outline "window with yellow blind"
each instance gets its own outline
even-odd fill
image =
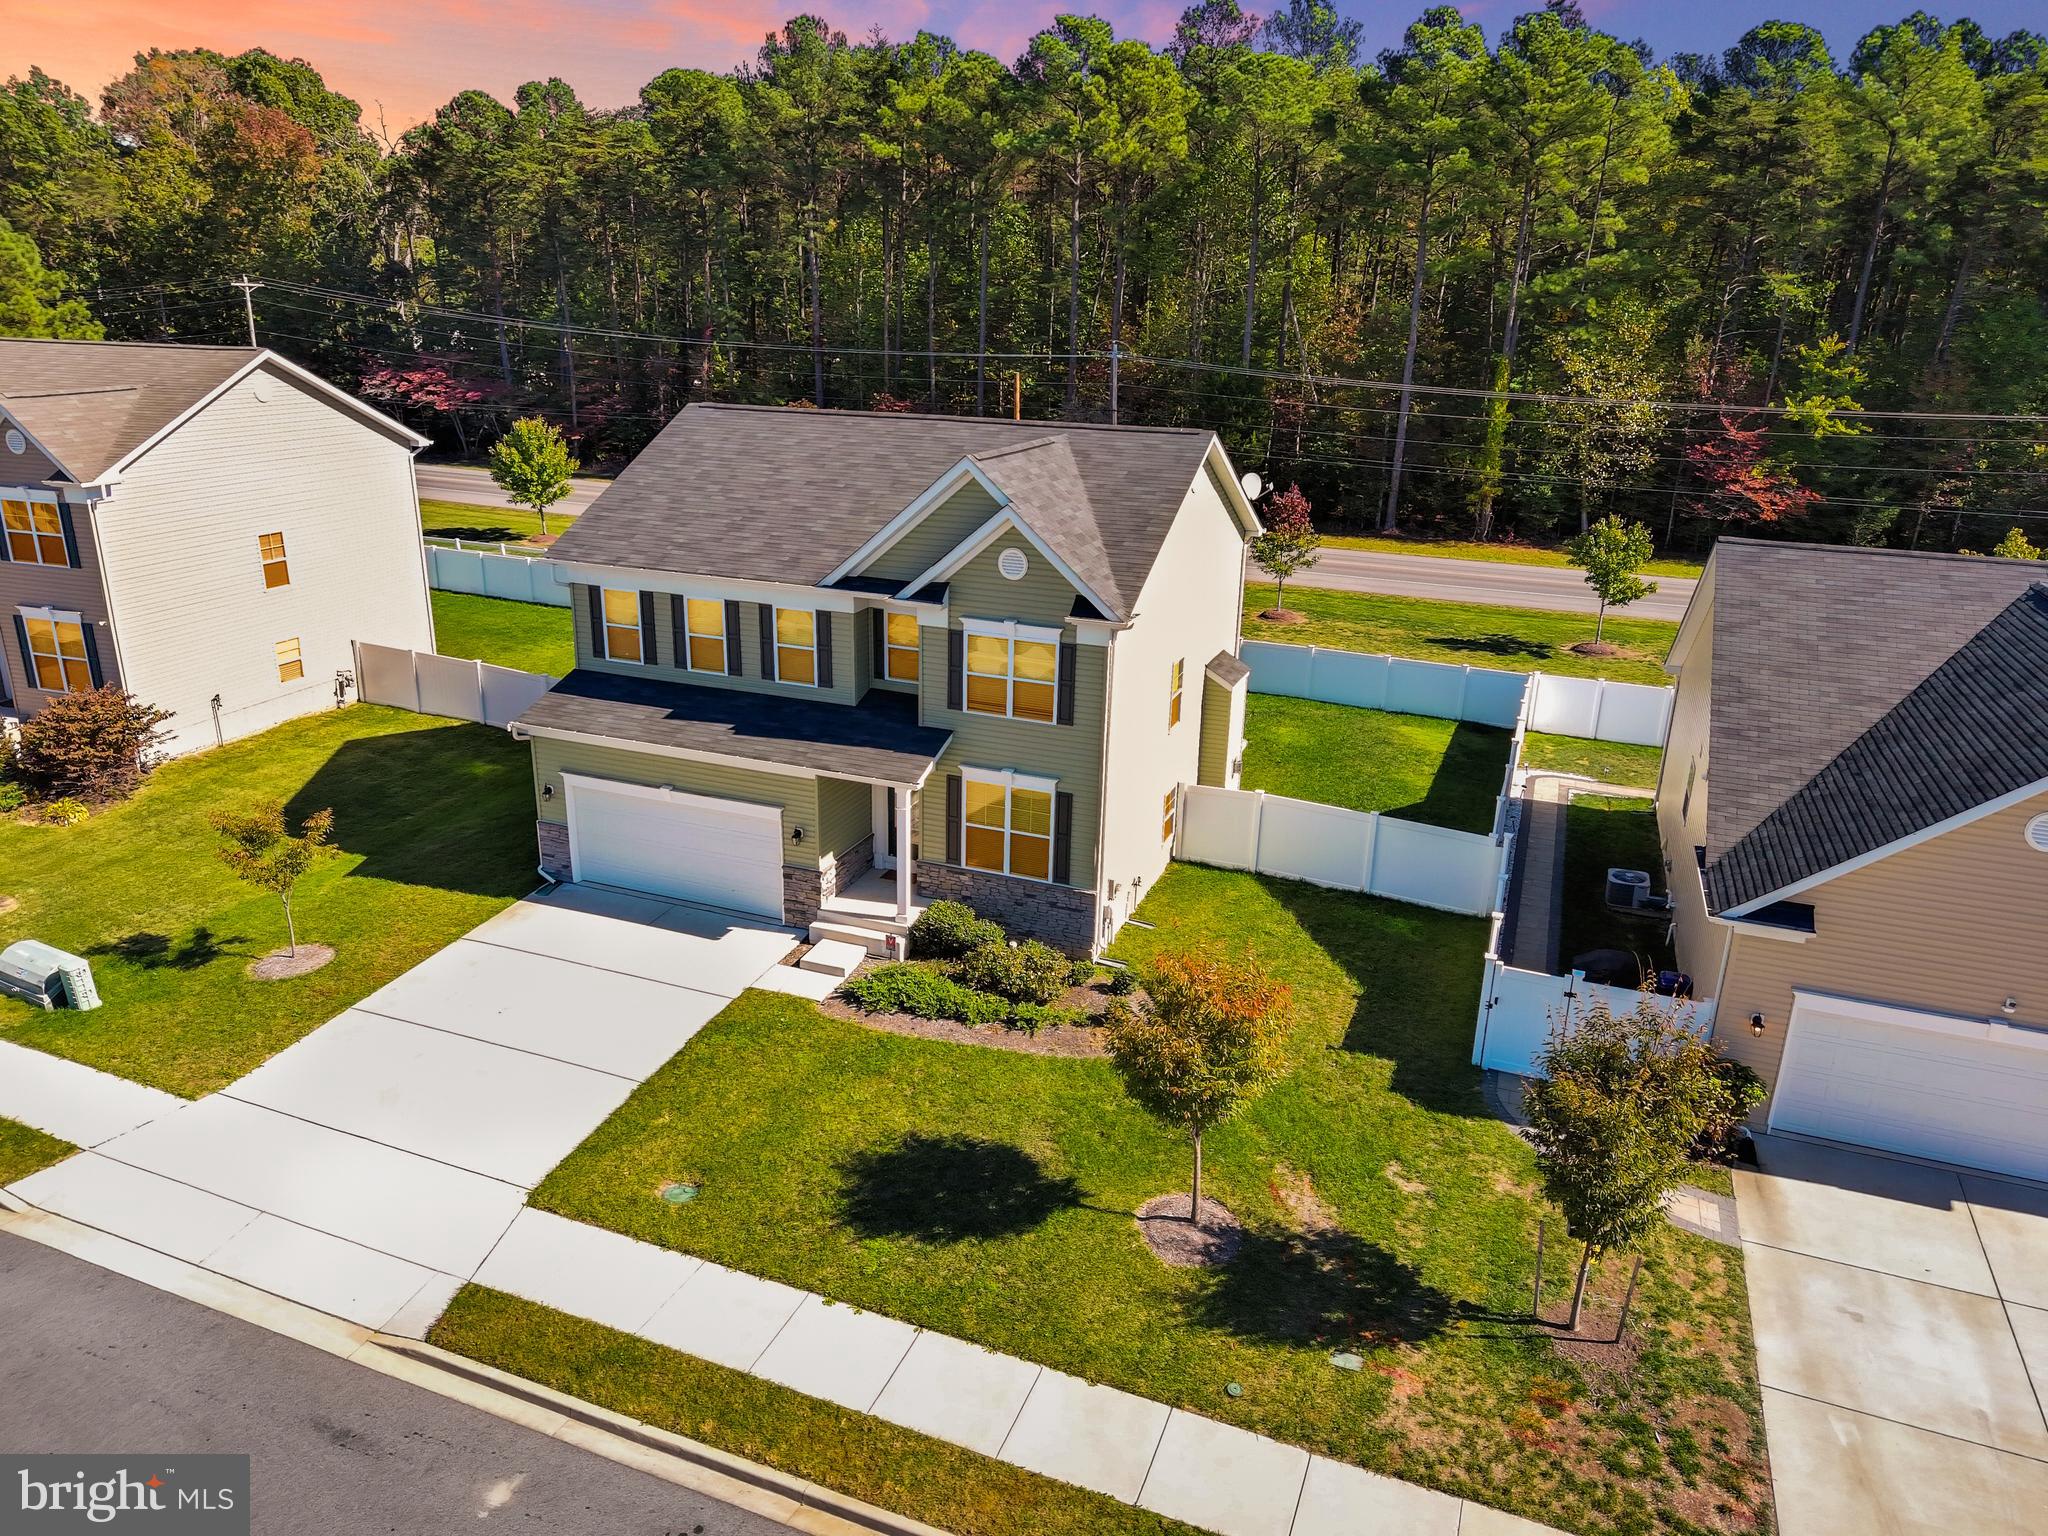
[[[605,655],[608,659],[636,663],[644,661],[643,652],[639,592],[630,590],[603,589]]]
[[[812,611],[779,608],[775,608],[776,679],[784,682],[813,685],[817,683],[816,616]]]
[[[964,622],[964,706],[967,711],[1049,723],[1055,720],[1059,649],[1058,632],[1027,629],[1021,626]]]
[[[303,679],[304,669],[300,639],[296,636],[276,642],[274,650],[279,680],[285,682]]]
[[[691,598],[686,601],[686,631],[687,666],[690,671],[723,673],[727,671],[727,636],[725,632],[726,609],[723,601]]]
[[[88,692],[93,686],[91,660],[80,615],[44,610],[24,610],[20,616],[28,646],[34,686],[46,692]]]
[[[1165,792],[1163,804],[1162,835],[1163,842],[1171,844],[1175,835],[1177,792],[1170,788]]]
[[[970,770],[962,772],[963,862],[970,867],[1042,881],[1051,879],[1055,781],[1012,775],[978,774]]]
[[[1169,729],[1177,726],[1182,717],[1183,689],[1185,665],[1184,659],[1174,661],[1170,674]]]
[[[70,563],[61,514],[55,502],[36,499],[0,498],[0,528],[3,528],[9,560],[20,563],[64,566]]]
[[[272,589],[290,584],[290,577],[284,535],[280,532],[259,534],[259,552],[265,589]]]
[[[920,676],[920,625],[915,614],[887,613],[885,621],[885,657],[884,674],[889,680],[915,682]]]

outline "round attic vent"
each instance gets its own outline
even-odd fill
[[[22,433],[18,430],[10,428],[5,435],[6,447],[11,454],[19,455],[25,452],[26,442]]]
[[[2026,824],[2023,835],[2028,846],[2035,851],[2048,854],[2048,812],[2032,817]]]
[[[1003,551],[998,560],[998,569],[1005,578],[1014,581],[1022,579],[1029,569],[1029,562],[1024,552],[1020,549],[1013,547]]]

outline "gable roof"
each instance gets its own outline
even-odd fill
[[[189,412],[251,369],[265,364],[416,447],[427,440],[266,348],[0,338],[0,410],[13,418],[75,484],[100,484]]]
[[[885,526],[966,459],[1001,491],[1023,522],[1124,618],[1216,439],[1199,429],[1133,427],[694,403],[681,412],[558,540],[552,557],[582,563],[808,585],[825,583]]]
[[[2048,593],[2041,564],[2026,561],[1724,539],[1715,548],[1707,895],[1717,913],[1748,907],[2048,778]]]

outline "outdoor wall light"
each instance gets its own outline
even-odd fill
[[[544,781],[541,792],[544,803],[550,801],[554,798],[555,791],[554,784]]]
[[[791,834],[791,842],[801,844],[805,837],[804,829],[800,826],[792,827]]]
[[[2019,1005],[2018,998],[2009,995],[2002,1004],[2002,1012],[2009,1017],[2017,1013]]]
[[[1760,1037],[1765,1033],[1765,1018],[1761,1012],[1754,1012],[1750,1017],[1749,1023],[1752,1035]]]

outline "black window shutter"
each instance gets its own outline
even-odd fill
[[[1052,857],[1052,879],[1059,884],[1069,884],[1071,879],[1071,850],[1074,800],[1071,792],[1056,792]]]
[[[0,527],[0,563],[11,563],[12,557],[5,533],[4,527]]]
[[[642,663],[648,665],[654,665],[658,656],[657,645],[658,621],[655,594],[643,590],[639,593],[640,623],[642,642]]]
[[[13,624],[23,668],[22,686],[26,689],[39,687],[25,623],[20,615],[13,616]]]
[[[724,625],[725,639],[726,671],[729,676],[740,676],[742,672],[741,637],[740,633],[741,623],[740,604],[735,600],[727,600],[724,605],[725,620]]]
[[[878,607],[871,610],[874,655],[872,669],[875,676],[884,678],[887,674],[886,657],[887,635],[887,622],[885,610]]]
[[[961,775],[953,774],[946,777],[946,862],[959,866],[962,862],[963,787]]]
[[[814,615],[814,640],[816,648],[815,675],[818,688],[831,689],[834,685],[833,660],[832,613],[820,610]]]
[[[948,631],[948,670],[947,695],[948,707],[954,710],[964,709],[964,631],[956,627]]]
[[[687,670],[688,664],[687,610],[685,598],[680,594],[670,594],[671,625],[673,636],[673,667],[678,670]]]
[[[81,555],[71,510],[68,504],[61,500],[57,503],[57,508],[69,566],[75,569],[82,567]]]
[[[1056,723],[1062,725],[1074,724],[1077,650],[1076,642],[1064,639],[1060,644],[1058,662],[1058,676],[1056,686]]]
[[[590,629],[590,654],[597,659],[605,659],[607,655],[605,635],[603,604],[603,594],[600,587],[593,585],[585,588]]]
[[[104,686],[104,678],[95,635],[94,626],[91,621],[82,619],[80,627],[92,686],[96,688]]]
[[[767,680],[777,680],[777,671],[775,655],[776,626],[773,605],[763,604],[758,607],[761,648],[761,676]]]

